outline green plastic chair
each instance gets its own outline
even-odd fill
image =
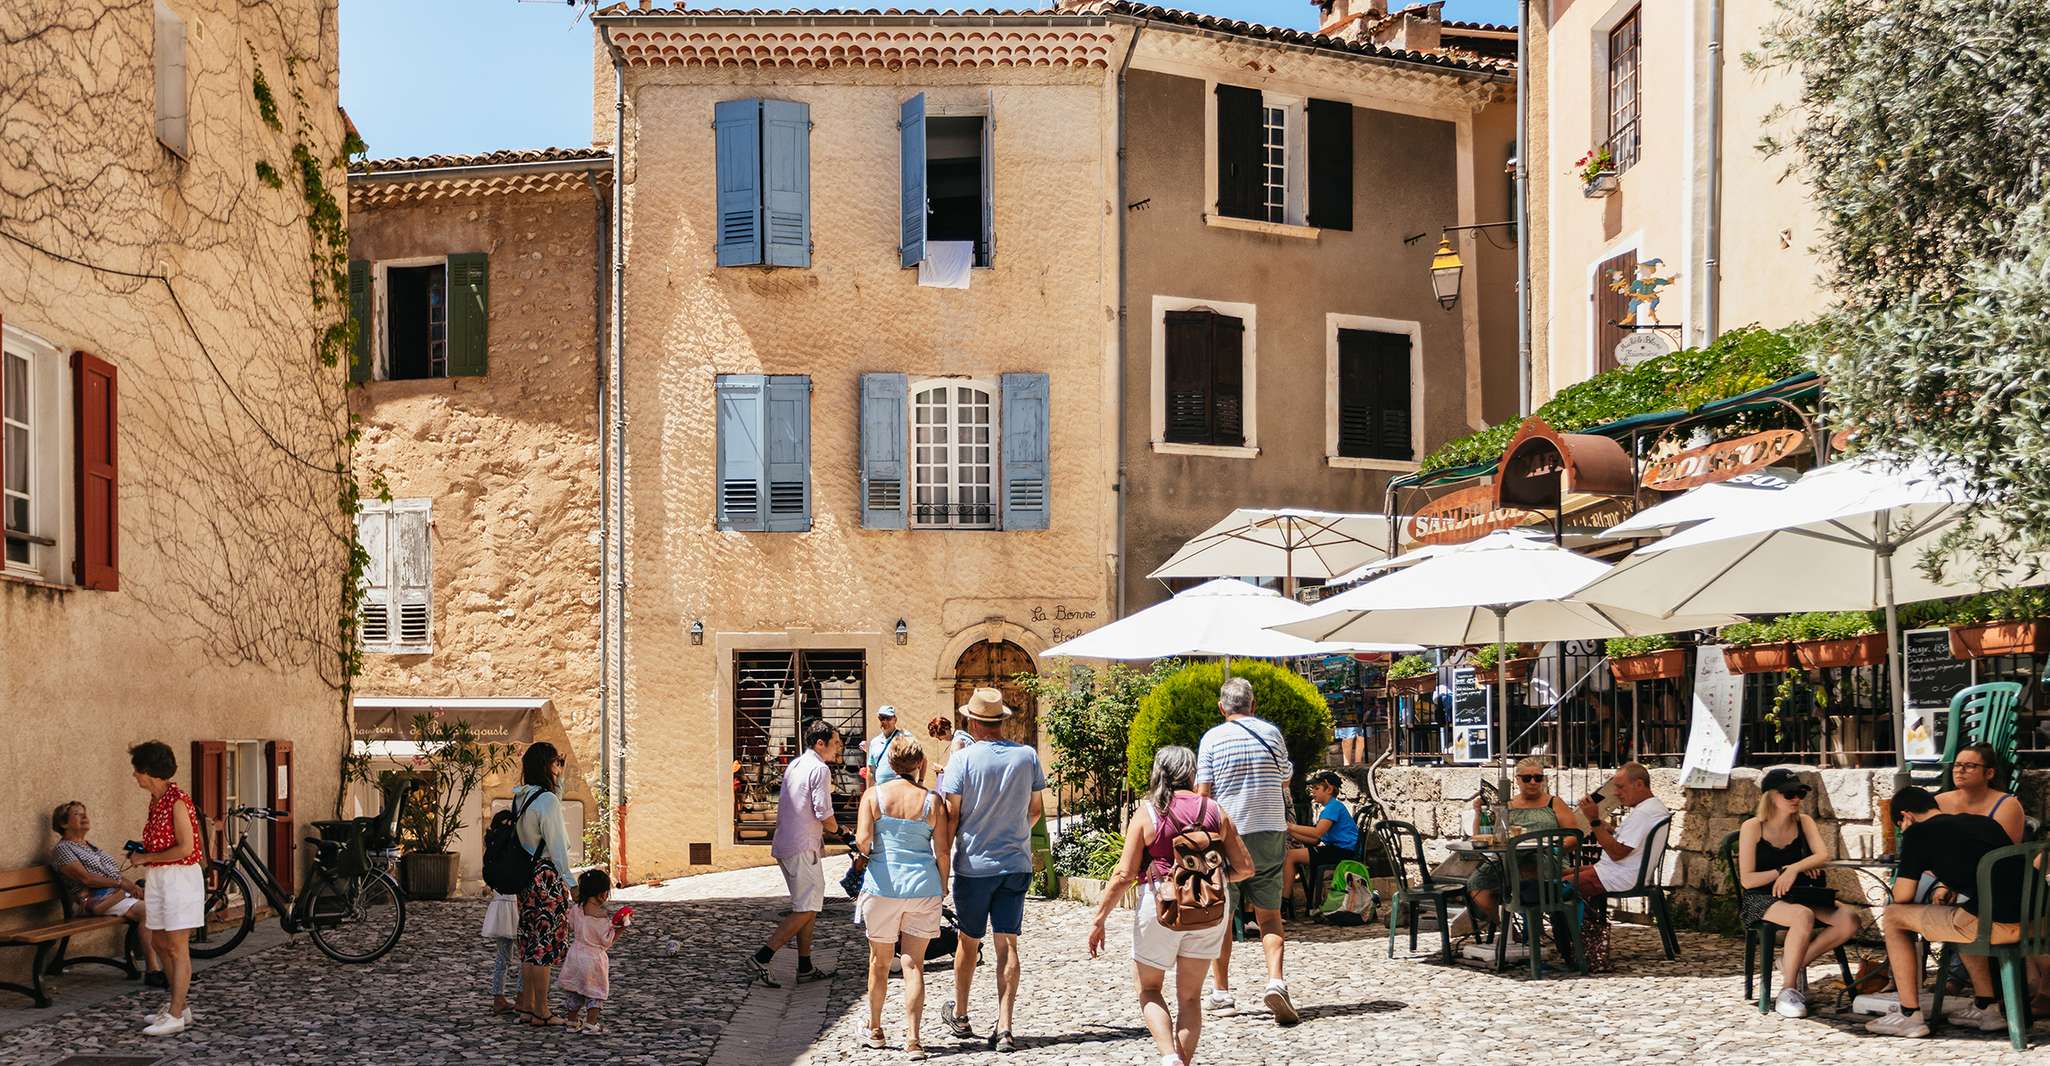
[[[1964,746],[1980,742],[1992,744],[2004,767],[2015,768],[2018,748],[2018,706],[2024,686],[2014,682],[1990,682],[1965,688],[1955,693],[1948,708],[1945,748],[1940,759],[1940,772],[1933,776],[1910,776],[1914,783],[1934,786],[1939,792],[1954,787],[1951,768],[1956,754]]]
[[[1434,914],[1440,935],[1442,959],[1449,964],[1454,961],[1449,931],[1452,903],[1466,900],[1466,882],[1434,877],[1425,856],[1420,830],[1410,823],[1385,819],[1374,827],[1393,862],[1399,887],[1393,898],[1388,921],[1389,937],[1388,956],[1393,959],[1398,931],[1407,927],[1411,952],[1417,950],[1421,912],[1428,907]]]
[[[2019,858],[2022,862],[2019,912],[2020,938],[2013,943],[1991,944],[1994,921],[1980,921],[1977,939],[1965,944],[1943,943],[1937,973],[1946,974],[1954,956],[1960,953],[1987,957],[1998,964],[2004,1015],[2013,1049],[2026,1050],[2029,1030],[2025,962],[2029,956],[2050,954],[2050,881],[2045,880],[2045,871],[2050,868],[2050,842],[2030,842],[1997,849],[1982,857],[1977,870],[1977,900],[1992,901],[1996,866],[2003,861]],[[1945,981],[1938,980],[1926,1015],[1932,1022],[1942,1019]]]
[[[1512,924],[1507,915],[1522,918],[1529,947],[1530,977],[1541,977],[1544,919],[1553,917],[1564,927],[1565,937],[1560,946],[1569,964],[1576,964],[1584,976],[1590,972],[1581,934],[1582,900],[1561,878],[1578,860],[1578,846],[1569,848],[1567,842],[1583,835],[1579,829],[1559,828],[1524,833],[1511,840],[1509,853],[1503,857],[1504,885],[1500,906],[1505,915],[1497,930],[1495,964],[1498,971],[1504,968]],[[1532,867],[1528,874],[1524,869],[1526,862]]]
[[[1745,995],[1747,1000],[1752,998],[1756,981],[1758,1010],[1762,1013],[1770,1013],[1772,1009],[1773,951],[1785,927],[1762,919],[1758,924],[1745,928]],[[1740,832],[1732,831],[1719,844],[1718,853],[1727,872],[1733,899],[1740,913],[1743,893],[1737,859]],[[1849,989],[1855,984],[1844,946],[1840,945],[1834,950],[1845,988]]]

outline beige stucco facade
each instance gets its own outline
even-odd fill
[[[1717,332],[1749,324],[1779,326],[1814,316],[1826,300],[1813,253],[1818,221],[1800,181],[1786,176],[1787,160],[1761,154],[1760,139],[1784,133],[1772,109],[1793,100],[1799,85],[1789,73],[1746,63],[1781,8],[1770,0],[1724,0],[1720,133],[1712,129],[1710,4],[1706,1],[1638,4],[1638,0],[1552,0],[1541,30],[1533,35],[1533,77],[1544,81],[1534,96],[1534,199],[1542,252],[1533,262],[1543,306],[1536,317],[1542,370],[1535,376],[1540,402],[1557,389],[1589,377],[1595,368],[1597,264],[1631,250],[1643,261],[1658,257],[1675,282],[1662,293],[1659,319],[1683,329],[1666,333],[1676,343],[1698,344],[1708,339],[1708,277],[1720,279]],[[1608,46],[1610,30],[1635,12],[1640,24],[1641,159],[1620,173],[1617,191],[1604,198],[1585,198],[1575,160],[1608,138]],[[1720,268],[1710,267],[1711,171],[1720,173]],[[1712,166],[1711,143],[1720,145],[1720,166]]]
[[[634,877],[767,862],[768,847],[736,841],[735,661],[741,651],[797,648],[854,652],[865,665],[866,732],[879,704],[893,703],[914,732],[954,708],[957,665],[972,645],[1006,642],[1028,656],[1108,617],[1115,439],[1107,428],[1115,341],[1115,287],[1108,265],[1115,218],[1109,71],[1121,34],[1095,18],[1003,15],[954,26],[929,18],[792,19],[769,27],[713,15],[598,19],[627,57],[625,340],[628,504],[627,850]],[[1003,372],[1045,373],[1049,388],[1049,528],[972,531],[863,529],[859,500],[859,382],[870,371],[994,383]],[[716,267],[714,258],[714,104],[753,96],[809,105],[811,264],[808,268]],[[922,91],[932,116],[993,116],[994,268],[974,270],[967,290],[926,287],[899,262],[899,106]],[[754,373],[808,376],[811,508],[808,532],[731,532],[715,528],[716,376]],[[603,102],[600,135],[609,139],[610,100]]]
[[[285,741],[292,752],[281,790],[300,823],[332,816],[345,728],[337,661],[338,607],[353,526],[337,505],[336,470],[346,459],[342,369],[316,361],[321,332],[339,317],[331,299],[320,308],[308,284],[321,282],[291,151],[303,144],[330,190],[341,185],[334,4],[329,0],[168,0],[176,25],[153,25],[151,6],[24,0],[0,10],[9,73],[0,101],[11,150],[0,154],[6,241],[0,241],[0,311],[8,359],[26,360],[29,446],[32,554],[0,575],[0,729],[6,732],[0,870],[40,864],[54,841],[48,822],[54,805],[82,799],[94,817],[93,841],[111,850],[141,833],[148,797],[133,783],[126,748],[153,737],[170,745],[191,790],[193,744],[221,740],[258,761],[240,766],[229,793],[247,804],[268,804],[280,782],[261,764],[263,744]],[[80,456],[71,360],[81,350],[105,362],[115,378],[110,457],[118,587],[82,588],[74,563],[87,548],[77,511]],[[276,129],[267,127],[250,86],[261,75],[279,107]],[[171,91],[184,122],[160,126],[159,69]],[[0,913],[2,924],[50,920],[55,906]],[[259,160],[285,176],[274,189],[252,171]],[[0,971],[18,978],[27,954],[8,952]],[[111,947],[77,942],[74,953]]]

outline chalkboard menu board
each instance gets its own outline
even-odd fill
[[[1489,690],[1477,684],[1474,669],[1466,666],[1453,671],[1452,698],[1452,724],[1466,726],[1487,726],[1492,724],[1489,714]]]
[[[1904,634],[1907,706],[1935,709],[1947,709],[1954,693],[1971,685],[1971,662],[1951,657],[1947,628],[1914,630]]]

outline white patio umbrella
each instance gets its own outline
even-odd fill
[[[1762,471],[1738,476],[1728,481],[1703,486],[1641,511],[1599,534],[1600,539],[1609,540],[1669,534],[1685,527],[1699,524],[1756,505],[1793,483],[1790,479]]]
[[[1553,641],[1674,632],[1718,626],[1735,620],[1734,616],[1659,616],[1566,599],[1611,567],[1527,534],[1500,530],[1312,606],[1310,619],[1276,626],[1282,632],[1316,641],[1405,640],[1434,645]],[[1498,782],[1507,796],[1508,701],[1506,676],[1498,673],[1496,703],[1499,720],[1497,754],[1501,767]]]
[[[1165,601],[1045,650],[1040,656],[1114,660],[1146,660],[1173,657],[1206,657],[1283,658],[1360,651],[1408,652],[1422,650],[1414,644],[1322,644],[1275,631],[1266,627],[1307,617],[1314,610],[1277,593],[1236,579],[1215,579]]]
[[[1223,577],[1270,577],[1284,580],[1284,595],[1293,596],[1295,581],[1306,578],[1326,579],[1386,557],[1390,526],[1387,516],[1376,514],[1345,514],[1312,510],[1240,508],[1188,541],[1165,563],[1147,575],[1155,579]]]
[[[1885,610],[1896,749],[1904,723],[1904,686],[1897,604],[2050,581],[2050,573],[2024,566],[2003,574],[1954,573],[1934,582],[1917,566],[1895,567],[1897,554],[1913,560],[1963,520],[1966,498],[1958,476],[1923,464],[1889,466],[1873,460],[1856,459],[1813,470],[1785,490],[1733,498],[1721,516],[1645,547],[1582,589],[1574,598],[1654,613],[1701,612],[1754,614],[1835,610]]]

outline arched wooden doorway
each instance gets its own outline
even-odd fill
[[[982,641],[969,646],[958,659],[954,675],[954,700],[957,707],[967,702],[975,688],[988,687],[999,689],[1014,714],[1005,724],[1002,732],[1007,739],[1037,748],[1036,700],[1014,681],[1017,674],[1037,671],[1029,653],[1017,644],[1006,641]]]

